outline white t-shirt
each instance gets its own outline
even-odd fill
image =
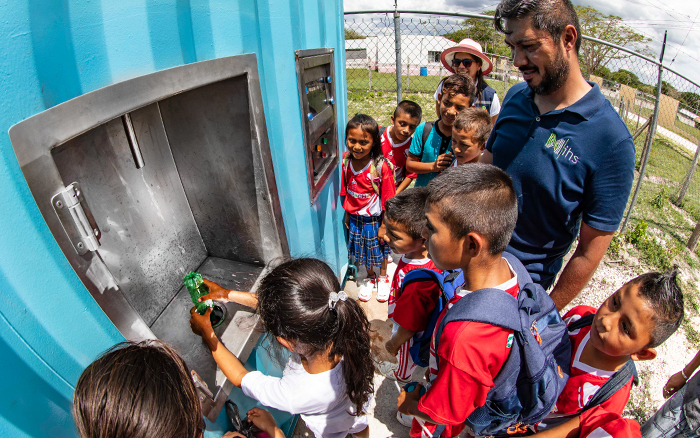
[[[267,376],[258,371],[251,372],[242,377],[241,388],[246,395],[257,400],[264,405],[294,414],[299,414],[316,438],[344,438],[350,433],[361,432],[369,424],[366,415],[352,416],[356,409],[348,398],[343,373],[343,360],[331,370],[317,374],[310,374],[304,369],[298,354],[292,353],[283,373],[283,378]]]
[[[492,100],[490,109],[489,114],[492,117],[498,115],[500,112],[501,107],[497,92],[496,94],[495,92]],[[445,81],[441,81],[438,86],[434,95],[434,98],[437,102],[438,96],[442,91],[443,83]]]

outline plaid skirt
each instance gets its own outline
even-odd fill
[[[382,263],[388,256],[390,252],[389,246],[382,240],[378,239],[378,230],[381,223],[381,216],[372,216],[350,215],[349,234],[348,250],[350,256],[354,261],[357,266],[363,265],[371,267],[380,267]]]

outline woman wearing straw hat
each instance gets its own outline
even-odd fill
[[[485,83],[483,76],[491,72],[493,67],[491,60],[483,54],[481,45],[477,42],[468,38],[461,41],[458,45],[445,50],[441,53],[441,61],[445,68],[452,73],[460,73],[471,77],[475,82],[477,90],[477,95],[474,101],[474,106],[481,107],[488,111],[494,123],[500,110],[501,105],[496,91]],[[436,111],[439,118],[439,104],[438,97],[442,90],[443,79],[439,84],[434,96],[437,102],[436,107]]]

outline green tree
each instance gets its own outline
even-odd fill
[[[631,49],[644,54],[651,54],[647,46],[650,39],[636,32],[630,27],[624,24],[621,17],[613,15],[605,15],[590,6],[575,6],[583,35],[589,36]],[[579,57],[582,72],[586,75],[598,72],[601,67],[607,67],[611,61],[627,58],[628,54],[606,45],[593,42],[583,39]]]
[[[662,80],[662,93],[675,99],[680,99],[681,95],[672,85],[667,82]]]
[[[700,108],[700,95],[696,93],[690,92],[680,92],[680,98],[684,103],[690,107],[695,109]]]
[[[616,82],[630,86],[636,88],[642,84],[642,83],[636,74],[624,69],[619,69],[618,71],[614,72],[610,75],[610,79]]]
[[[345,38],[346,40],[351,39],[365,39],[366,37],[355,30],[353,29],[345,28]]]
[[[453,41],[458,42],[466,38],[470,38],[478,42],[482,45],[484,52],[492,53],[504,56],[510,56],[510,50],[504,42],[504,36],[495,30],[492,20],[473,18],[462,20],[461,27],[463,28],[441,35]],[[482,12],[482,14],[492,16],[495,14],[495,10]]]

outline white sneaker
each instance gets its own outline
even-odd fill
[[[367,302],[371,299],[375,285],[374,278],[368,278],[363,279],[360,283],[358,290],[358,299],[363,302]]]
[[[414,417],[415,416],[402,414],[402,413],[397,411],[396,420],[402,425],[410,428]]]
[[[380,302],[385,302],[389,299],[390,293],[390,287],[391,285],[388,276],[382,276],[378,278],[377,301]]]
[[[395,372],[398,368],[398,364],[387,361],[383,361],[378,364],[379,371],[382,375],[389,379],[393,380],[397,380]]]

